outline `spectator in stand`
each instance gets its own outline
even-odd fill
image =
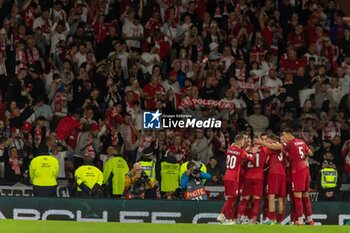
[[[120,132],[124,142],[125,150],[127,157],[129,163],[136,163],[137,147],[135,144],[137,139],[140,135],[139,131],[136,129],[132,121],[131,120],[131,115],[127,113],[126,112],[123,122],[120,127]]]
[[[205,184],[207,186],[217,186],[221,184],[223,180],[223,176],[218,165],[218,162],[216,158],[215,157],[211,157],[207,166],[207,173],[211,175],[211,178],[206,181]]]
[[[254,114],[250,115],[248,119],[248,123],[252,126],[254,133],[254,135],[258,135],[265,134],[266,132],[267,127],[269,126],[269,122],[268,118],[264,115],[261,114],[262,110],[261,105],[259,104],[254,104],[253,111],[254,109]]]

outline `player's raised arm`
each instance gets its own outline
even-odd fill
[[[271,150],[283,150],[283,146],[280,144],[278,144],[276,145],[264,142],[261,138],[255,138],[254,140],[254,144],[257,144],[267,148]]]

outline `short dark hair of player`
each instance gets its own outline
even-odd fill
[[[243,135],[236,135],[234,139],[234,142],[237,143],[241,142],[243,139],[244,141],[244,139]]]
[[[282,133],[284,133],[288,134],[293,135],[293,131],[291,129],[287,128],[283,130],[282,129]]]
[[[267,135],[268,138],[273,141],[278,141],[277,135],[276,135],[272,133],[271,133]]]

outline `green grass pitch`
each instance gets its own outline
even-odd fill
[[[135,232],[144,233],[153,233],[157,232],[164,233],[202,233],[206,232],[213,233],[224,233],[228,232],[233,233],[282,233],[286,232],[297,233],[315,233],[350,232],[350,226],[285,226],[243,225],[233,225],[229,226],[205,224],[162,224],[140,223],[102,223],[84,222],[62,221],[48,221],[0,220],[0,226],[1,232],[8,233],[57,233],[66,233],[70,232],[77,233],[107,233],[111,232],[116,233],[131,233]]]

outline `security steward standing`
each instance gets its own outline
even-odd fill
[[[140,162],[142,167],[142,169],[147,175],[152,182],[155,183],[156,179],[156,163],[153,159],[153,149],[151,148],[147,148],[142,151],[143,155]]]
[[[35,197],[55,197],[57,192],[57,179],[59,171],[59,161],[55,157],[51,156],[44,153],[36,157],[31,161],[29,169],[29,173],[30,177],[33,182],[33,193]]]
[[[161,179],[160,183],[161,189],[161,195],[164,196],[171,196],[179,186],[179,174],[180,166],[177,162],[176,158],[173,155],[172,151],[171,151],[165,155],[167,155],[167,156],[161,164],[161,171],[160,169]]]
[[[122,196],[125,184],[125,174],[129,173],[129,168],[127,163],[120,153],[120,147],[117,147],[117,154],[106,162],[103,173],[103,177],[104,179],[103,183],[107,185],[108,194],[113,197],[119,198]]]
[[[80,197],[90,197],[97,198],[101,196],[102,189],[101,188],[103,181],[103,175],[101,171],[96,167],[94,165],[92,162],[94,158],[94,156],[89,153],[85,155],[84,156],[84,164],[78,168],[75,172],[75,179],[78,186],[77,189],[77,196]]]
[[[339,174],[333,161],[326,159],[322,164],[322,168],[319,173],[318,184],[318,190],[319,192],[318,197],[318,201],[337,201],[338,193],[341,185],[338,173]]]

